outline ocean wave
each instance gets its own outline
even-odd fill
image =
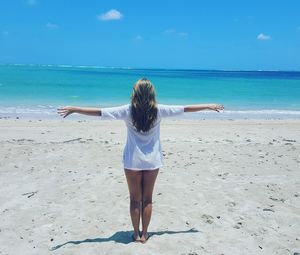
[[[134,69],[131,67],[126,67],[110,66],[106,66],[84,65],[75,65],[57,64],[6,64],[3,66],[19,66],[42,67],[46,67],[63,68],[76,68],[93,69],[123,69],[127,70]]]
[[[70,68],[75,67],[71,65],[53,65],[53,67],[57,67]]]
[[[185,114],[182,118],[189,119],[300,119],[300,110],[293,110],[273,109],[258,109],[254,110],[226,110],[218,112],[207,111],[203,111]]]
[[[56,115],[56,106],[44,105],[37,105],[39,106],[31,107],[21,107],[23,106],[13,107],[10,106],[6,107],[0,106],[0,114],[41,114],[45,114],[50,115],[55,113]]]
[[[268,114],[273,115],[271,114],[294,115],[300,115],[300,110],[289,110],[267,109],[263,109],[261,110],[226,110],[222,111],[223,113],[232,114]]]
[[[191,113],[186,113],[183,115],[175,118],[192,119],[254,119],[269,119],[273,118],[280,119],[300,119],[300,110],[294,110],[272,109],[258,109],[254,110],[253,109],[249,110],[224,110],[219,112],[207,111],[203,111]],[[9,106],[0,106],[0,116],[9,116],[13,117],[17,116],[22,117],[45,117],[49,116],[50,117],[57,116],[57,109],[61,106],[53,105],[37,105],[35,106],[19,106],[15,107]]]

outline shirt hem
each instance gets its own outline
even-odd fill
[[[149,170],[155,170],[162,167],[164,165],[159,165],[159,166],[151,168],[142,168],[144,169],[140,168],[136,168],[128,167],[124,166],[124,170],[125,169],[136,171]]]

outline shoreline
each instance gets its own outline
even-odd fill
[[[185,113],[182,115],[170,118],[170,119],[185,120],[243,120],[300,120],[300,111],[296,110],[235,110],[225,110],[219,112],[205,111],[194,113]],[[56,113],[56,109],[49,112],[36,112],[32,111],[24,112],[15,112],[5,113],[0,107],[0,120],[5,119],[16,119],[33,120],[37,119],[50,120],[59,120],[61,117]],[[87,116],[76,114],[72,114],[74,115],[68,116],[68,119],[81,120],[85,119],[89,120],[93,118],[97,118],[97,116]]]
[[[287,123],[295,123],[300,124],[300,119],[278,119],[274,118],[266,119],[253,119],[249,118],[233,119],[208,119],[203,119],[181,118],[182,119],[176,118],[168,118],[166,119],[162,119],[161,124],[162,125],[178,123],[178,124],[183,123],[195,123],[195,124],[204,122],[207,123],[241,123],[239,124],[247,123],[255,125],[256,124],[272,123],[276,124],[276,123],[280,124]],[[98,119],[94,116],[88,116],[83,118],[69,118],[71,117],[63,118],[51,118],[47,119],[39,118],[19,118],[21,117],[12,118],[0,117],[0,128],[2,123],[10,124],[17,123],[21,124],[28,123],[46,123],[46,122],[55,124],[62,123],[87,123],[96,124],[117,122],[118,123],[125,123],[121,120],[102,120],[100,116]]]
[[[197,123],[198,122],[221,122],[219,123],[228,122],[252,122],[256,123],[261,122],[275,122],[277,121],[282,123],[287,122],[300,122],[300,118],[249,118],[246,117],[242,118],[199,118],[195,119],[191,118],[184,118],[180,119],[176,118],[169,118],[168,122],[169,121],[180,122],[180,121],[193,122]],[[24,118],[18,117],[0,117],[0,122],[7,121],[13,121],[18,122],[22,121],[31,122],[48,122],[46,121],[53,122],[100,122],[98,121],[102,122],[105,120],[97,119],[99,120],[95,119],[93,121],[92,117],[88,118],[70,118],[61,120],[56,118],[47,118],[49,119],[35,117],[37,118],[22,117]],[[161,121],[165,122],[165,119]]]

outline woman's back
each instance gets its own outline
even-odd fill
[[[169,117],[181,114],[184,112],[184,107],[175,105],[165,105],[157,104],[157,117],[152,126],[147,132],[138,131],[134,125],[132,117],[132,106],[129,104],[122,106],[102,109],[102,119],[117,119],[124,120],[126,124],[127,128],[127,139],[123,154],[123,158],[124,168],[128,169],[137,170],[149,170],[156,169],[162,166],[163,162],[163,158],[160,139],[160,125],[161,119],[165,117]]]

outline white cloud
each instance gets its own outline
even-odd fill
[[[105,13],[98,16],[98,19],[103,21],[118,20],[122,18],[123,16],[119,11],[115,9],[112,9],[110,10]]]
[[[257,40],[261,40],[265,41],[266,40],[270,40],[271,38],[271,36],[270,35],[266,35],[266,34],[261,33],[257,36]]]
[[[49,21],[46,25],[47,28],[50,29],[57,29],[60,27],[58,25],[50,22]]]

